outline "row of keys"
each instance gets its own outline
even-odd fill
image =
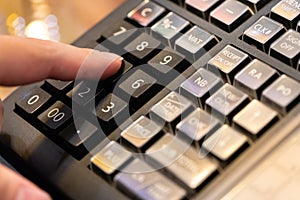
[[[246,30],[241,38],[248,43],[255,46],[259,49],[265,52],[287,64],[297,69],[300,58],[300,33],[296,32],[297,31],[291,29],[286,32],[284,26],[278,22],[264,16],[263,16]]]

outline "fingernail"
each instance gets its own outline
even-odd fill
[[[51,199],[50,195],[43,191],[39,189],[35,188],[24,188],[20,189],[17,195],[17,196],[16,200],[47,200],[51,200]]]

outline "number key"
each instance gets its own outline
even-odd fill
[[[26,112],[28,114],[32,114],[35,112],[49,100],[51,96],[46,92],[40,88],[36,88],[34,89],[28,93],[26,95],[16,102],[16,108]]]
[[[124,49],[139,59],[143,60],[147,58],[146,57],[150,56],[151,53],[160,46],[160,42],[152,37],[145,33],[143,33],[125,47]]]
[[[128,97],[132,103],[132,105],[136,108],[137,108],[145,102],[145,101],[149,99],[144,97],[150,97],[154,96],[157,91],[157,87],[155,87],[155,84],[157,80],[151,76],[141,70],[137,70],[128,78],[119,85],[119,86],[123,91],[127,93]]]
[[[38,117],[39,120],[52,130],[56,130],[60,128],[65,125],[67,121],[71,119],[72,115],[72,111],[70,108],[60,101],[57,101],[49,108],[40,115]]]
[[[164,49],[147,63],[149,64],[156,69],[165,74],[172,70],[173,69],[179,70],[180,71],[185,69],[186,64],[181,62],[185,61],[184,60],[185,56],[176,52],[170,48],[168,47],[167,47]]]

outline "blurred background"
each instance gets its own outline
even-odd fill
[[[4,34],[15,35],[25,37],[31,37],[49,40],[59,41],[65,43],[70,43],[111,12],[122,3],[126,0],[48,0],[0,0],[0,34]],[[16,88],[8,87],[0,87],[0,98],[3,99],[12,92]]]

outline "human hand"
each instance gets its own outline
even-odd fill
[[[122,62],[122,58],[114,54],[110,53],[95,51],[88,49],[79,48],[69,45],[47,41],[25,38],[21,38],[9,36],[0,36],[0,85],[16,85],[25,84],[42,80],[46,78],[51,78],[63,80],[70,80],[75,79],[80,68],[81,78],[100,78],[104,79],[112,75],[119,70]],[[49,195],[27,180],[4,166],[0,165],[0,191],[1,199],[8,200],[21,200],[25,199],[36,200],[48,200],[52,198]],[[0,99],[0,129],[1,131],[2,107]]]

